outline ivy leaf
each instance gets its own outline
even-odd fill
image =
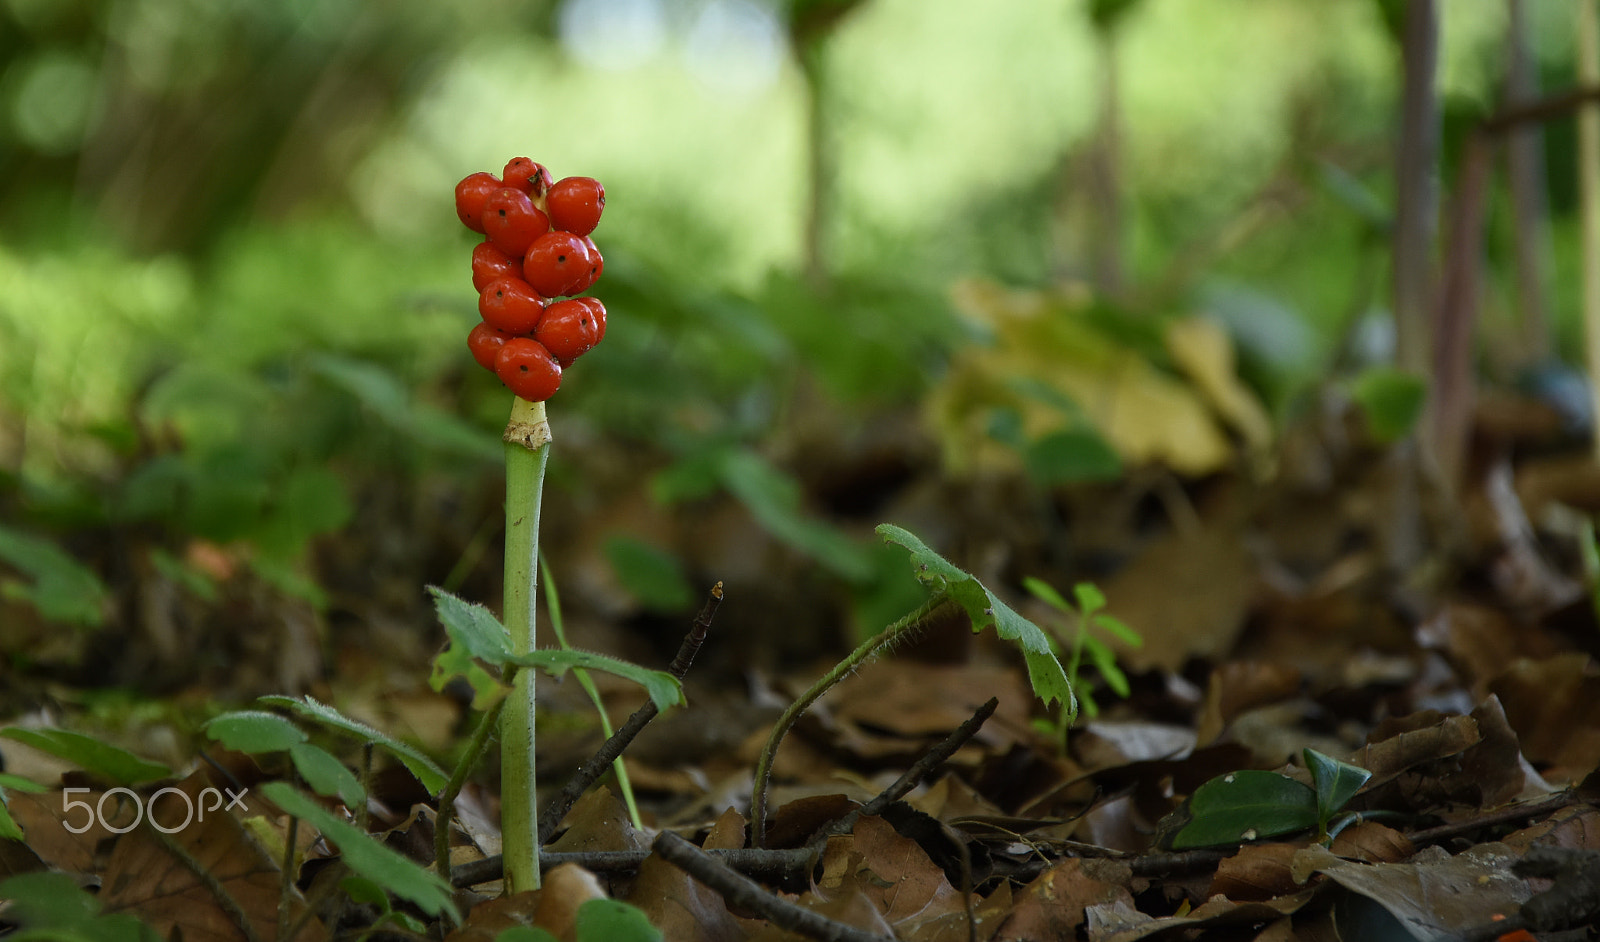
[[[452,888],[439,876],[380,843],[364,831],[334,815],[305,795],[283,782],[270,782],[260,787],[266,798],[291,815],[306,821],[318,828],[325,838],[338,845],[344,862],[354,872],[371,880],[398,896],[415,904],[432,917],[447,914],[457,923],[461,917],[452,900]]]
[[[167,766],[142,759],[127,751],[84,734],[61,729],[47,728],[33,729],[13,727],[0,730],[0,736],[14,740],[72,763],[95,775],[116,785],[128,786],[167,777],[171,771]]]
[[[1303,754],[1307,768],[1312,775],[1317,801],[1317,822],[1319,831],[1326,832],[1328,822],[1360,789],[1372,775],[1370,771],[1336,759],[1309,748],[1304,748]]]
[[[1177,810],[1163,819],[1158,828],[1158,843],[1167,849],[1180,850],[1226,845],[1313,829],[1318,825],[1317,795],[1310,787],[1275,772],[1256,770],[1241,770],[1214,778],[1201,785]]]
[[[363,743],[370,743],[390,753],[406,767],[430,793],[436,794],[442,790],[449,777],[436,763],[414,747],[394,739],[366,724],[351,718],[307,695],[302,699],[278,695],[259,697],[258,702],[282,707],[317,721],[326,726],[354,736]]]
[[[908,531],[890,524],[882,524],[875,531],[887,542],[901,546],[911,554],[916,578],[933,591],[945,591],[966,610],[975,633],[993,625],[1000,638],[1016,643],[1026,661],[1031,686],[1036,695],[1048,705],[1052,701],[1060,701],[1069,712],[1076,712],[1076,699],[1065,673],[1052,651],[1049,637],[1042,629],[1013,610],[974,577],[950,563]]]

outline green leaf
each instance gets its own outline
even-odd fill
[[[66,874],[48,871],[17,875],[0,882],[0,898],[12,901],[6,916],[26,926],[58,928],[81,927],[93,921],[100,911],[99,901],[93,896],[79,888],[75,880]]]
[[[503,445],[447,412],[414,402],[409,388],[392,372],[378,365],[351,358],[324,354],[313,357],[310,363],[312,371],[348,393],[396,430],[435,450],[489,462],[495,461],[503,457]]]
[[[209,737],[220,742],[228,749],[249,754],[284,751],[307,740],[307,734],[289,719],[265,711],[237,711],[219,715],[205,724],[204,729]]]
[[[810,556],[838,575],[853,582],[863,581],[872,574],[871,560],[861,546],[830,525],[805,514],[798,483],[753,452],[741,449],[727,449],[721,453],[716,468],[722,485],[743,504],[762,527],[780,541]]]
[[[1364,371],[1352,384],[1351,395],[1364,412],[1372,435],[1379,443],[1386,444],[1399,440],[1410,432],[1421,414],[1426,399],[1427,389],[1425,381],[1411,373],[1393,367],[1379,366]]]
[[[269,782],[259,788],[264,796],[289,814],[313,824],[326,838],[339,846],[343,861],[354,873],[372,880],[390,892],[413,903],[430,916],[446,914],[454,921],[459,922],[460,916],[452,900],[453,889],[439,876],[385,846],[364,831],[334,815],[310,798],[283,782]]]
[[[0,736],[14,740],[72,763],[100,778],[117,785],[127,786],[160,779],[170,774],[169,767],[142,759],[125,750],[81,733],[66,730],[49,728],[30,729],[12,727],[0,730]]]
[[[1024,588],[1037,598],[1066,614],[1077,614],[1070,605],[1058,591],[1048,583],[1035,577],[1029,576],[1023,579]]]
[[[0,789],[13,790],[33,794],[40,794],[50,791],[50,788],[23,777],[12,774],[0,772]]]
[[[346,876],[340,883],[340,887],[352,902],[373,906],[386,915],[391,910],[391,903],[388,895],[381,885],[367,878],[358,876]]]
[[[664,612],[680,611],[693,604],[694,594],[684,574],[682,565],[676,556],[626,535],[612,534],[605,539],[603,550],[608,562],[626,591],[648,609]]]
[[[1336,759],[1309,748],[1304,748],[1303,755],[1306,765],[1312,776],[1317,802],[1317,821],[1319,832],[1326,832],[1328,823],[1360,789],[1371,777],[1373,772]]]
[[[580,650],[541,649],[526,654],[507,657],[508,663],[536,667],[558,678],[572,668],[604,671],[642,685],[659,710],[685,702],[680,682],[668,672],[650,669],[606,655]]]
[[[307,695],[302,699],[273,695],[259,698],[257,702],[283,707],[317,721],[328,727],[353,735],[362,743],[370,743],[392,754],[417,778],[430,793],[438,794],[448,781],[448,775],[433,761],[414,747],[394,739],[366,724],[353,719]]]
[[[1162,846],[1177,850],[1226,845],[1313,829],[1318,825],[1317,797],[1310,787],[1275,772],[1255,770],[1242,770],[1214,778],[1198,787],[1179,809],[1163,820],[1159,829]]]
[[[1102,613],[1094,615],[1091,620],[1091,625],[1104,630],[1129,646],[1136,648],[1140,648],[1144,645],[1142,636],[1117,618]]]
[[[622,901],[611,899],[590,899],[579,906],[575,919],[575,942],[662,942],[663,933],[651,924],[642,911]]]
[[[1047,485],[1114,480],[1121,476],[1123,469],[1120,457],[1101,435],[1090,427],[1052,432],[1028,444],[1022,455],[1027,471],[1035,480]]]
[[[0,840],[24,841],[26,836],[21,827],[10,814],[6,803],[4,790],[0,788]]]
[[[1043,702],[1060,701],[1069,712],[1077,709],[1074,693],[1065,673],[1052,651],[1049,638],[1043,630],[1014,611],[972,576],[956,567],[926,546],[918,537],[899,527],[883,523],[875,531],[887,542],[899,545],[910,552],[916,578],[934,591],[945,591],[966,610],[975,632],[992,625],[1001,638],[1016,643],[1024,656],[1032,689]]]
[[[1077,602],[1079,611],[1086,615],[1090,615],[1104,608],[1107,603],[1104,595],[1093,583],[1081,582],[1074,585],[1074,595]]]
[[[452,645],[461,647],[472,657],[497,665],[504,665],[511,652],[509,634],[501,622],[484,606],[466,601],[442,589],[430,586],[428,590],[434,597],[436,612],[448,635]]]
[[[365,804],[365,791],[357,777],[338,759],[327,751],[309,743],[298,743],[290,747],[289,752],[296,769],[307,784],[319,795],[326,797],[338,797],[347,807],[358,808]]]
[[[47,620],[92,627],[100,626],[105,620],[104,604],[109,592],[96,574],[52,542],[0,526],[0,561],[22,572],[32,584],[0,578],[0,597],[11,597],[27,601]]]

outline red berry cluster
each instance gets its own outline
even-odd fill
[[[569,177],[553,182],[547,168],[523,156],[510,160],[499,177],[483,171],[466,176],[455,188],[456,209],[464,226],[487,237],[472,253],[472,281],[479,294],[480,323],[469,333],[468,346],[476,362],[495,373],[517,396],[532,402],[543,402],[558,390],[563,370],[605,336],[606,309],[598,299],[577,296],[595,284],[603,269],[603,259],[589,235],[599,222],[606,201],[603,185],[590,177]]]

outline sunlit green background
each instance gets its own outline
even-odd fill
[[[3,0],[0,7],[0,510],[7,533],[70,546],[114,583],[103,559],[73,536],[142,527],[175,567],[187,539],[249,543],[262,576],[325,605],[306,547],[360,519],[372,480],[442,474],[462,482],[494,475],[507,394],[466,357],[463,336],[477,318],[467,268],[472,239],[452,215],[453,182],[521,155],[605,182],[608,212],[596,236],[609,264],[596,293],[612,306],[608,341],[572,370],[552,410],[576,441],[629,441],[656,457],[657,497],[676,499],[729,490],[771,531],[850,578],[864,578],[846,539],[806,512],[770,447],[805,396],[856,430],[876,411],[913,407],[941,378],[952,351],[984,340],[952,311],[951,286],[974,277],[1032,290],[1090,284],[1105,240],[1085,194],[1106,77],[1105,49],[1116,48],[1124,290],[1101,298],[1132,324],[1203,310],[1226,324],[1246,357],[1242,368],[1275,416],[1287,416],[1361,317],[1384,306],[1387,213],[1399,56],[1377,0],[999,0],[820,0],[480,0]],[[1505,3],[1445,0],[1439,85],[1446,109],[1446,170],[1465,122],[1493,109],[1504,59]],[[1555,316],[1570,326],[1576,303],[1570,129],[1549,129]],[[1571,81],[1569,4],[1528,3],[1547,88]],[[38,542],[8,554],[10,599],[48,603]],[[639,557],[642,543],[617,550],[655,597],[682,600],[670,558]],[[807,259],[814,145],[826,155],[820,257]],[[1513,315],[1503,262],[1490,260],[1487,330],[1505,329]],[[57,616],[98,622],[117,613],[106,605]]]

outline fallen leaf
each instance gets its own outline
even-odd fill
[[[694,880],[683,870],[652,854],[643,862],[626,900],[643,911],[651,923],[673,942],[733,942],[745,938],[744,931],[719,894]],[[702,846],[708,850],[742,848],[745,844],[747,821],[731,807],[716,821]]]
[[[1110,860],[1087,858],[1070,858],[1052,866],[1015,894],[1011,914],[1000,927],[994,938],[1008,942],[1028,940],[1074,938],[1085,921],[1085,908],[1099,905],[1120,903],[1131,907],[1133,903],[1128,887],[1131,875],[1128,865]]]

